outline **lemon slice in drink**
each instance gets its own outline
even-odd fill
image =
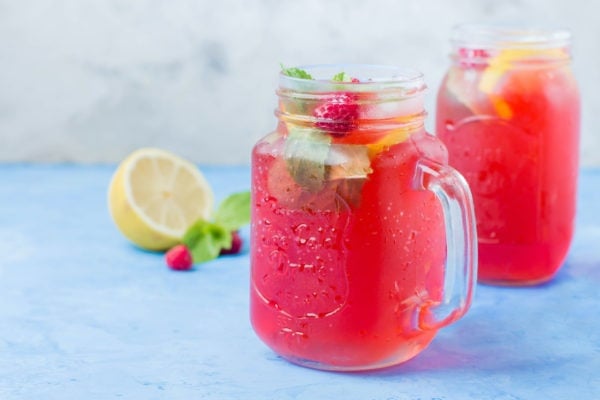
[[[123,235],[140,247],[149,250],[166,250],[179,242],[190,225],[200,218],[208,219],[213,209],[214,196],[208,183],[198,168],[193,164],[169,152],[154,148],[142,148],[132,153],[123,160],[112,177],[108,194],[109,209],[113,220]]]
[[[477,88],[482,92],[488,95],[490,101],[496,113],[500,118],[508,120],[513,117],[513,111],[509,105],[498,91],[498,86],[507,72],[512,69],[515,62],[525,63],[528,59],[530,63],[540,62],[538,60],[567,60],[569,56],[567,52],[563,49],[538,49],[516,48],[504,49],[497,55],[489,60],[489,63],[482,75]]]

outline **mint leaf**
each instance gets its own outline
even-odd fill
[[[209,261],[216,258],[220,255],[222,249],[231,249],[233,240],[233,232],[250,222],[250,192],[245,192],[235,193],[227,197],[220,205],[215,215],[213,222],[200,219],[190,226],[184,235],[182,241],[191,252],[194,264]]]
[[[200,219],[189,227],[181,241],[190,249],[194,263],[199,263],[211,260],[217,258],[222,248],[230,248],[232,241],[232,235],[231,231],[217,224]]]
[[[321,189],[326,179],[326,162],[328,157],[332,139],[330,135],[324,134],[318,130],[309,128],[303,128],[295,126],[290,126],[284,150],[284,156],[289,173],[296,183],[305,189],[311,192],[315,192]]]
[[[280,64],[281,66],[281,71],[284,75],[296,78],[312,80],[313,78],[310,74],[303,70],[299,68],[294,67],[290,68],[285,68],[284,64]]]
[[[219,206],[214,217],[215,223],[228,230],[233,231],[237,230],[250,222],[250,204],[251,200],[249,191],[246,192],[234,193],[223,200]]]
[[[348,74],[344,72],[340,72],[333,76],[332,81],[337,82],[351,82],[352,80],[351,76]]]

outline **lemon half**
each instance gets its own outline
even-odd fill
[[[121,162],[114,174],[110,183],[108,195],[109,210],[113,220],[123,235],[140,247],[149,250],[166,250],[179,242],[190,225],[200,218],[209,219],[214,206],[214,195],[207,181],[199,169],[192,163],[167,151],[154,148],[142,148],[132,153]]]

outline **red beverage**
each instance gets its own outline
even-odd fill
[[[536,284],[551,279],[564,261],[573,235],[578,167],[580,106],[577,85],[570,69],[569,34],[563,31],[553,32],[526,30],[519,31],[487,27],[460,26],[455,33],[453,62],[438,93],[437,108],[437,134],[448,147],[450,164],[461,172],[470,185],[475,205],[479,245],[479,280],[486,283],[516,285]]]
[[[437,316],[434,311],[444,302],[444,275],[447,252],[444,211],[434,191],[425,188],[417,173],[423,160],[436,166],[446,164],[446,150],[438,140],[423,130],[422,95],[423,86],[419,76],[403,80],[399,86],[415,86],[413,96],[392,92],[397,99],[382,104],[381,85],[346,83],[342,97],[332,97],[330,90],[342,90],[328,81],[297,82],[283,76],[280,91],[279,128],[255,145],[252,157],[252,184],[253,202],[251,256],[251,320],[257,335],[277,353],[294,362],[321,369],[352,370],[385,367],[409,359],[427,346],[439,328],[459,318],[466,310],[470,301],[472,274],[460,272],[466,287],[459,302]],[[328,115],[342,115],[327,126],[327,118],[315,119],[308,128],[303,117],[327,114],[316,110],[328,101]],[[313,103],[298,99],[298,93],[307,93],[319,99]],[[288,85],[301,85],[290,93]]]

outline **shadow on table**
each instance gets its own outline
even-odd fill
[[[589,257],[585,258],[585,259],[573,257],[569,257],[557,275],[557,278],[570,279],[584,279],[588,281],[593,281],[600,284],[600,256],[595,256],[595,258]]]
[[[536,347],[531,345],[531,341],[525,340],[520,340],[519,335],[512,332],[506,332],[492,324],[486,325],[476,319],[466,319],[460,323],[460,328],[454,329],[449,333],[442,330],[430,345],[421,353],[414,358],[400,365],[380,370],[364,372],[360,374],[376,376],[398,376],[424,372],[445,374],[449,371],[457,372],[474,371],[492,374],[509,371],[513,373],[525,372],[530,373],[537,370],[556,368],[557,364],[563,364],[566,360],[549,354],[549,348],[542,346]]]

